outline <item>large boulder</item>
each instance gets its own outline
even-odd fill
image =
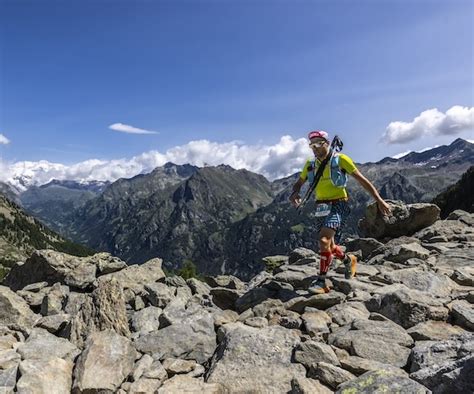
[[[73,390],[80,392],[116,392],[123,382],[132,371],[136,357],[136,352],[130,340],[122,336],[111,330],[107,330],[94,333],[88,338],[85,349],[79,358],[75,367],[74,374],[74,383]]]
[[[57,282],[79,289],[85,289],[93,283],[96,277],[97,267],[90,259],[73,256],[52,250],[36,250],[26,261],[24,264],[13,266],[9,273],[4,280],[5,284],[15,291],[21,289],[30,284],[44,281],[51,285]]]
[[[261,329],[246,326],[240,323],[232,323],[224,326],[225,335],[211,361],[206,381],[210,383],[221,383],[231,392],[290,392],[293,378],[298,377],[305,377],[305,368],[300,364],[295,364],[291,362],[293,350],[300,341],[299,335],[294,331],[278,326],[272,326]]]
[[[366,302],[366,306],[370,311],[379,313],[405,328],[409,328],[427,320],[435,320],[446,321],[449,315],[449,311],[441,300],[434,298],[431,294],[417,290],[410,289],[401,283],[384,287],[372,298]]]
[[[87,337],[93,332],[108,329],[114,330],[120,335],[129,336],[130,334],[123,291],[120,283],[114,277],[110,277],[99,282],[97,288],[93,291],[91,296],[86,294],[77,294],[69,300],[70,304],[66,305],[66,312],[73,316],[70,324],[65,331],[64,335],[68,337],[73,343],[82,348]]]
[[[378,210],[376,202],[371,204],[367,207],[365,217],[359,221],[359,227],[364,236],[377,239],[394,238],[404,235],[411,235],[422,229],[431,225],[439,219],[440,209],[436,205],[423,203],[411,204],[406,204],[400,201],[387,200],[392,210],[392,216],[388,217],[382,216]]]
[[[0,286],[0,321],[2,325],[17,324],[26,328],[32,326],[41,316],[34,314],[25,300],[7,287],[3,286]]]
[[[204,363],[211,357],[215,350],[216,346],[216,337],[214,329],[214,321],[212,315],[204,309],[200,309],[189,311],[183,311],[181,316],[176,315],[168,319],[172,324],[160,329],[141,336],[135,342],[135,346],[140,352],[149,354],[158,359],[173,358],[178,358],[190,360],[195,360],[199,363]]]
[[[410,377],[428,387],[435,393],[455,392],[458,393],[469,393],[474,392],[474,382],[472,378],[474,371],[474,333],[468,333],[443,341],[421,341],[412,349],[410,370],[412,371]]]
[[[167,276],[162,269],[162,260],[158,258],[154,258],[140,265],[131,265],[119,271],[104,275],[99,277],[97,281],[107,280],[111,278],[115,278],[120,283],[124,290],[130,289],[134,294],[145,294],[144,286],[163,279]]]

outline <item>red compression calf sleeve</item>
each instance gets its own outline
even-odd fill
[[[333,255],[338,259],[343,260],[345,256],[345,253],[344,253],[339,245],[335,245],[335,246],[332,251]]]
[[[330,265],[332,261],[333,255],[331,251],[320,252],[321,257],[320,258],[320,275],[324,275],[328,272]]]

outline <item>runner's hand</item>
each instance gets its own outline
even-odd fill
[[[392,211],[388,203],[387,203],[382,199],[381,199],[377,201],[377,205],[379,210],[382,214],[384,216],[391,216]]]
[[[293,206],[297,208],[301,203],[302,200],[301,199],[300,195],[297,193],[293,193],[290,197],[289,199]]]

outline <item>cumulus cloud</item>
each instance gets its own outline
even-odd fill
[[[274,145],[246,145],[239,141],[232,141],[224,143],[218,143],[206,140],[199,140],[191,141],[184,145],[174,147],[163,153],[156,151],[149,151],[128,159],[103,160],[93,159],[67,166],[59,163],[52,163],[47,161],[33,162],[18,162],[8,166],[9,182],[20,188],[24,189],[26,185],[39,185],[47,183],[53,179],[64,180],[73,180],[84,182],[95,180],[102,181],[114,181],[120,178],[129,178],[141,173],[146,173],[168,162],[172,162],[176,164],[190,164],[198,166],[227,164],[237,169],[246,169],[263,175],[272,180],[287,176],[301,170],[306,159],[312,155],[304,138],[294,140],[291,136],[285,135]]]
[[[10,143],[9,139],[2,134],[0,134],[0,144],[4,144],[5,145]]]
[[[154,131],[137,128],[136,127],[120,123],[115,123],[111,125],[110,124],[109,129],[116,131],[121,132],[132,134],[158,134],[158,132]]]
[[[391,144],[402,144],[419,138],[423,136],[455,135],[470,129],[474,129],[474,107],[453,106],[444,113],[435,108],[424,111],[411,122],[396,121],[390,123],[382,137],[382,141]]]

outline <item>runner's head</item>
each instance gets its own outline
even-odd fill
[[[308,133],[309,145],[313,151],[316,156],[320,157],[324,157],[328,154],[329,138],[328,133],[324,131],[320,130],[316,130]]]
[[[315,131],[310,131],[308,134],[308,138],[310,141],[311,142],[314,140],[320,140],[322,139],[328,142],[329,142],[329,136],[327,132],[320,130],[313,130]]]

